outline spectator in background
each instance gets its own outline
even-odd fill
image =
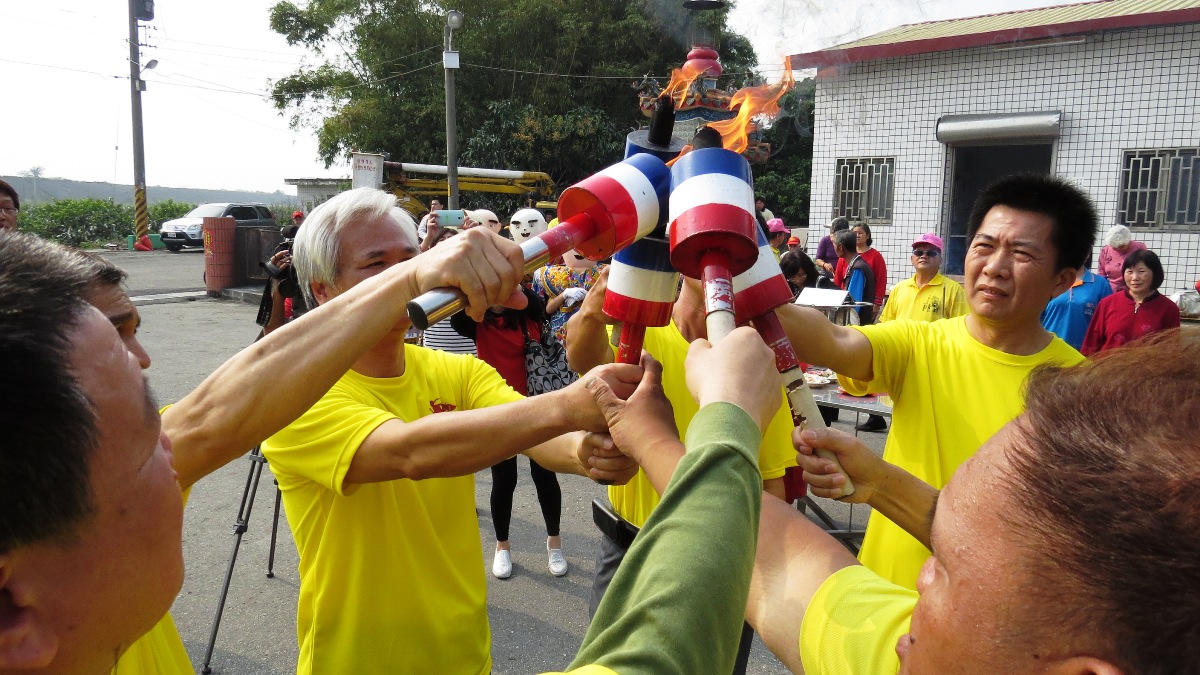
[[[791,236],[787,241],[787,251],[795,251],[802,250],[801,240],[795,236]]]
[[[1114,293],[1126,290],[1126,283],[1124,279],[1124,263],[1126,256],[1133,252],[1148,249],[1144,243],[1133,240],[1131,231],[1125,225],[1115,225],[1107,231],[1105,241],[1106,245],[1102,248],[1099,258],[1098,273],[1107,279]]]
[[[445,320],[429,326],[422,333],[420,339],[421,346],[450,353],[476,356],[476,345],[474,340],[461,334],[454,329],[450,320]],[[459,231],[453,228],[440,228],[437,224],[436,215],[431,221],[433,236],[426,239],[432,239],[429,249],[457,235]]]
[[[866,325],[873,323],[875,314],[874,299],[876,285],[872,268],[866,260],[856,250],[856,234],[850,231],[843,231],[834,235],[833,239],[839,255],[846,264],[846,282],[845,289],[856,303],[868,303],[868,306],[858,308],[859,324]]]
[[[489,308],[482,322],[477,323],[464,313],[457,313],[448,321],[462,337],[473,340],[479,358],[496,369],[510,387],[524,396],[529,396],[525,343],[527,339],[539,340],[547,319],[543,300],[529,288],[521,287],[529,304],[523,309],[512,309],[499,305]],[[518,459],[515,455],[491,466],[492,485],[490,496],[490,505],[496,542],[491,574],[497,578],[506,579],[512,575],[511,548],[509,538],[514,494],[518,480]],[[564,576],[568,570],[560,536],[561,490],[556,474],[530,458],[530,474],[534,484],[547,532],[546,545],[549,571],[555,576]]]
[[[428,232],[428,225],[431,217],[435,211],[444,209],[444,202],[438,197],[433,197],[430,201],[429,212],[422,217],[418,225],[417,232],[422,251],[427,250],[433,246],[435,242],[426,243],[426,239]]]
[[[836,217],[828,225],[829,233],[822,237],[818,245],[814,262],[821,274],[833,279],[839,258],[832,242],[832,235],[839,231],[849,229],[849,221],[844,217]]]
[[[886,292],[887,282],[887,268],[883,257],[873,246],[873,240],[870,227],[865,223],[857,223],[852,228],[856,236],[857,253],[870,265],[875,283],[874,294],[875,314],[879,312]]]
[[[19,201],[19,196],[13,187],[7,182],[0,180],[0,231],[11,230],[17,230],[18,216],[20,206]]]
[[[1178,305],[1157,291],[1164,279],[1164,270],[1158,257],[1152,250],[1134,250],[1125,257],[1123,273],[1126,289],[1112,294],[1100,302],[1083,342],[1080,352],[1088,356],[1123,345],[1146,335],[1181,326],[1181,317]]]
[[[1105,278],[1090,272],[1090,260],[1077,270],[1076,280],[1071,288],[1051,300],[1042,314],[1041,319],[1043,326],[1076,349],[1080,350],[1094,315],[1102,300],[1112,294],[1111,286]]]
[[[304,213],[300,210],[295,210],[292,215],[292,219],[294,227],[298,229],[303,223],[304,217]]]
[[[768,242],[775,251],[777,256],[787,251],[786,242],[790,236],[790,232],[781,218],[773,218],[767,221],[767,226],[768,230],[767,235]]]
[[[781,270],[788,282],[794,296],[798,295],[804,287],[815,287],[818,276],[814,262],[802,250],[787,251],[782,255],[779,262]]]
[[[943,239],[932,233],[925,233],[913,240],[911,261],[916,273],[910,278],[902,281],[895,286],[879,318],[880,323],[895,320],[910,320],[930,322],[964,315],[968,313],[964,290],[958,283],[939,274],[943,250]],[[881,431],[887,428],[883,416],[869,415],[867,420],[855,428],[859,431]]]
[[[547,265],[535,271],[533,278],[533,289],[546,302],[546,311],[550,318],[550,325],[556,339],[563,343],[566,336],[566,324],[570,317],[581,309],[583,300],[596,282],[600,274],[607,266],[600,265],[571,249],[563,257],[564,265]]]
[[[759,195],[755,195],[755,205],[756,219],[765,235],[768,233],[768,222],[775,217],[772,211],[766,208],[764,198]]]

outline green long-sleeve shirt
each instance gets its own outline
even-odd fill
[[[747,412],[727,402],[707,405],[693,419],[684,442],[688,451],[680,461],[659,504],[638,535],[606,593],[571,668],[593,673],[615,672],[621,675],[717,672],[732,671],[741,633],[756,546],[763,483],[756,462],[762,434]]]

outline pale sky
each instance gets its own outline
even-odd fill
[[[292,130],[266,98],[267,81],[287,75],[312,55],[290,46],[268,27],[268,12],[274,0],[157,0],[141,62],[158,59],[158,67],[145,73],[149,88],[142,96],[148,185],[295,192],[283,178],[349,175],[345,165],[326,168],[316,157],[316,139],[308,129]],[[33,3],[5,2],[0,8],[0,73],[3,77],[3,148],[0,152],[0,174],[11,176],[39,165],[47,176],[82,180],[133,183],[126,1],[43,0]],[[731,16],[732,27],[752,39],[769,80],[778,76],[781,55],[821,49],[908,23],[1062,4],[1064,0],[881,0],[739,0]],[[440,63],[439,49],[415,58]],[[458,35],[468,36],[472,24],[469,16]]]

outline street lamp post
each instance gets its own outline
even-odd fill
[[[445,77],[447,168],[447,179],[449,188],[448,209],[459,209],[458,171],[457,160],[456,137],[455,76],[455,72],[459,67],[459,53],[453,49],[452,43],[453,31],[461,27],[463,22],[463,14],[456,10],[449,10],[446,15],[443,60]]]

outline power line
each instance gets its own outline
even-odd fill
[[[98,72],[60,66],[7,59],[0,58],[0,62],[5,62],[29,66],[47,68],[94,75],[107,78],[120,79],[127,79],[127,76],[115,75],[111,75]]]

